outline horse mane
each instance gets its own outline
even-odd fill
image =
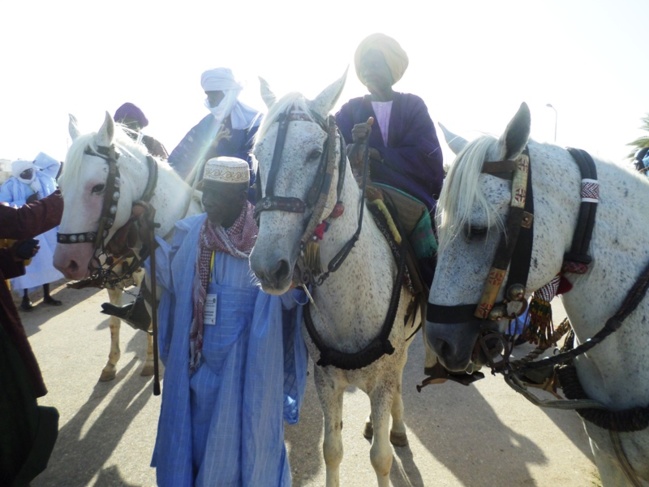
[[[96,151],[97,147],[95,142],[96,132],[89,133],[80,135],[74,140],[67,153],[62,173],[59,179],[60,186],[78,187],[80,172],[81,165],[85,152],[88,147]],[[113,142],[118,152],[124,156],[129,155],[135,158],[141,159],[146,157],[148,153],[146,147],[142,144],[138,143],[127,135],[122,124],[115,124],[115,132]],[[120,158],[117,162],[118,168],[120,165]]]
[[[290,109],[304,112],[304,113],[309,119],[313,120],[312,114],[308,105],[308,101],[302,94],[295,92],[286,95],[271,106],[267,114],[264,118],[256,135],[255,143],[263,138],[272,124],[276,122],[280,115]]]
[[[492,136],[485,135],[466,145],[464,149],[460,152],[451,166],[444,182],[438,203],[436,216],[438,227],[439,244],[440,248],[447,246],[457,237],[466,232],[466,228],[470,223],[470,218],[476,204],[485,217],[489,231],[495,223],[500,230],[504,226],[501,217],[479,189],[478,181],[482,170],[482,166],[490,149],[498,144],[498,140]]]

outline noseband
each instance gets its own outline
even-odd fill
[[[345,167],[346,159],[344,155],[344,142],[333,117],[329,116],[326,121],[314,113],[306,113],[289,109],[278,117],[279,127],[270,168],[265,187],[261,193],[265,195],[257,203],[255,207],[255,215],[256,219],[263,211],[283,211],[297,213],[311,212],[309,219],[306,223],[300,241],[300,255],[304,255],[308,243],[312,240],[315,229],[328,215],[324,215],[325,205],[331,188],[334,171],[338,161],[337,203],[341,203],[340,199],[344,183]],[[281,161],[290,121],[301,121],[316,122],[327,134],[327,138],[324,144],[316,175],[312,184],[308,190],[305,201],[297,197],[276,196],[275,191],[275,185]],[[312,273],[303,265],[299,265],[302,269],[302,280]],[[336,161],[336,145],[339,146],[340,158]],[[351,247],[346,251],[349,244],[344,247],[346,257]],[[258,183],[261,190],[261,179]],[[308,284],[307,281],[299,284]]]
[[[97,231],[93,231],[69,234],[57,233],[57,242],[61,244],[88,243],[94,244],[94,254],[89,266],[92,275],[91,279],[103,281],[103,285],[112,285],[121,280],[128,278],[131,273],[136,270],[147,255],[141,255],[129,266],[129,270],[121,276],[113,275],[112,268],[116,265],[106,248],[107,243],[105,239],[114,224],[120,193],[121,179],[117,162],[120,156],[113,144],[109,146],[99,146],[95,149],[89,146],[85,149],[84,154],[98,157],[105,160],[108,165],[108,173],[105,185],[101,214]],[[147,183],[142,196],[138,201],[149,202],[153,195],[157,184],[158,174],[158,166],[156,160],[147,154],[148,175]],[[109,268],[106,272],[102,271],[100,260],[101,254],[108,255],[107,261]],[[94,266],[94,261],[100,264]]]
[[[496,321],[504,318],[513,319],[524,312],[527,306],[525,292],[530,265],[533,236],[533,199],[531,170],[527,146],[516,160],[489,161],[483,163],[482,173],[512,181],[510,205],[506,225],[501,235],[494,259],[479,303],[453,306],[445,306],[428,303],[427,321],[449,324],[482,320]],[[510,271],[505,289],[505,297],[501,302],[495,303],[503,284],[509,267]],[[508,313],[507,304],[520,303],[519,309],[512,313]]]

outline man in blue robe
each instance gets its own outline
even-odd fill
[[[236,81],[231,69],[221,67],[205,71],[201,77],[201,85],[207,97],[204,105],[211,112],[189,131],[169,156],[168,162],[183,178],[187,178],[194,167],[205,161],[218,156],[228,156],[240,158],[248,162],[251,174],[250,185],[254,185],[255,171],[251,157],[251,151],[256,133],[261,121],[261,113],[239,101],[238,97],[242,89],[242,85]],[[249,197],[254,204],[254,192],[250,191]],[[226,133],[227,137],[216,137]]]
[[[253,205],[247,201],[249,170],[245,161],[227,156],[208,160],[201,184],[205,213],[177,222],[171,246],[161,239],[156,254],[158,283],[163,289],[159,307],[159,350],[165,367],[160,418],[152,465],[157,468],[157,485],[175,487],[210,486],[230,487],[241,486],[267,487],[290,486],[291,479],[283,432],[283,422],[296,423],[305,386],[307,355],[301,336],[301,306],[296,303],[300,297],[295,290],[280,297],[264,294],[250,268],[248,258],[258,232],[253,216]]]
[[[416,223],[415,229],[409,229],[409,239],[416,251],[424,281],[430,286],[434,272],[436,245],[433,233],[432,219],[444,178],[442,153],[433,123],[425,103],[421,98],[413,94],[395,92],[392,87],[403,75],[408,65],[408,56],[395,39],[380,33],[369,35],[360,43],[355,53],[355,69],[360,80],[368,89],[371,94],[351,99],[343,105],[336,115],[336,122],[347,144],[367,143],[369,156],[369,180],[380,188],[384,185],[410,196],[426,207],[420,209],[415,202],[398,209],[400,213],[407,211],[416,211],[416,215],[399,215],[402,220],[413,219]],[[350,152],[350,161],[357,167],[363,161],[355,160]]]

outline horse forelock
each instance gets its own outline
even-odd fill
[[[286,95],[276,102],[269,110],[267,114],[264,118],[258,131],[256,137],[256,141],[263,139],[272,125],[278,121],[280,115],[290,110],[293,110],[303,112],[310,119],[315,121],[308,105],[308,100],[300,93],[294,92]]]
[[[502,222],[496,210],[489,202],[481,190],[479,180],[483,164],[491,148],[497,148],[498,140],[491,136],[483,136],[470,143],[459,153],[451,167],[445,180],[438,203],[436,215],[441,249],[448,245],[463,232],[465,227],[470,224],[473,212],[477,209],[482,212],[486,219],[488,228],[495,224],[501,226]]]
[[[82,170],[81,169],[87,147],[97,152],[98,147],[96,141],[96,131],[79,136],[74,140],[67,153],[62,173],[59,179],[59,183],[62,188],[68,187],[73,188],[79,187]],[[118,159],[117,163],[118,167],[128,169],[129,165],[122,164],[124,157],[130,157],[138,159],[142,159],[146,157],[147,153],[146,147],[142,144],[138,143],[132,139],[122,130],[120,125],[115,125],[121,129],[116,130],[113,142],[117,151],[122,157]]]

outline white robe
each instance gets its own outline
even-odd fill
[[[39,242],[40,248],[37,254],[32,258],[31,262],[26,268],[25,274],[11,280],[11,285],[14,290],[18,291],[35,288],[59,280],[65,277],[53,265],[53,258],[56,245],[56,234],[59,227],[55,227],[47,232],[36,237]],[[17,208],[25,205],[28,197],[35,193],[31,186],[14,177],[10,177],[0,188],[0,202],[7,203],[11,206]],[[61,163],[58,163],[43,169],[34,167],[36,179],[40,185],[39,199],[49,196],[57,189],[55,178]]]

